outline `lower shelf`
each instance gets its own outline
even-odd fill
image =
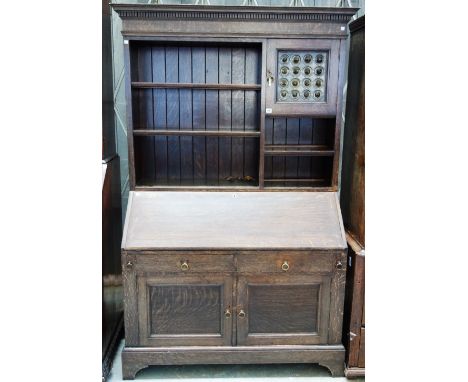
[[[295,345],[277,346],[208,346],[174,347],[155,348],[125,347],[122,353],[122,373],[125,380],[134,379],[138,371],[152,365],[212,364],[246,364],[277,363],[315,363],[328,368],[333,376],[344,376],[344,364],[345,350],[342,345],[309,345],[305,346]]]
[[[277,187],[325,187],[330,186],[330,181],[324,178],[269,178],[264,180],[266,188]]]

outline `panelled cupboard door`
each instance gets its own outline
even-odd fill
[[[338,69],[340,40],[327,40],[317,39],[313,40],[297,39],[293,40],[283,39],[269,39],[267,45],[266,114],[276,115],[301,116],[307,115],[328,116],[335,116],[336,110],[338,79]]]
[[[232,277],[223,275],[195,276],[149,276],[143,275],[138,277],[138,301],[140,346],[166,346],[231,345],[232,319],[231,312],[232,308],[233,282]]]
[[[330,300],[330,276],[320,275],[300,275],[292,276],[266,275],[262,276],[240,276],[238,282],[237,325],[237,345],[298,345],[327,343],[328,331],[328,319]]]

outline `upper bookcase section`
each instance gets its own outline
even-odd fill
[[[285,7],[200,6],[176,5],[161,5],[149,4],[145,5],[125,4],[112,4],[113,8],[123,20],[122,34],[127,37],[136,36],[140,37],[149,36],[169,36],[173,35],[227,37],[249,37],[256,36],[260,37],[299,38],[321,37],[326,38],[347,38],[347,24],[358,8]]]

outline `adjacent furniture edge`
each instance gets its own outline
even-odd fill
[[[346,346],[347,351],[346,358],[346,369],[345,373],[347,377],[355,377],[364,375],[365,365],[365,251],[363,246],[354,238],[353,234],[347,231],[346,236],[349,248],[348,258],[349,258],[348,269],[345,311],[343,331],[343,342]]]
[[[350,32],[354,32],[360,29],[365,27],[365,15],[363,15],[363,16],[351,22],[349,25]]]
[[[350,379],[352,378],[365,377],[365,368],[353,367],[347,367],[346,365],[345,369],[344,374],[346,378]]]
[[[108,347],[107,347],[102,360],[102,381],[105,382],[111,370],[114,358],[117,351],[120,340],[124,337],[123,313],[121,314],[119,319],[113,331],[113,335]]]

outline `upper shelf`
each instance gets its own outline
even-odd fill
[[[180,88],[187,89],[201,89],[224,90],[261,90],[261,84],[229,84],[207,83],[166,83],[144,82],[132,82],[132,88],[151,88],[172,89],[176,89]]]

